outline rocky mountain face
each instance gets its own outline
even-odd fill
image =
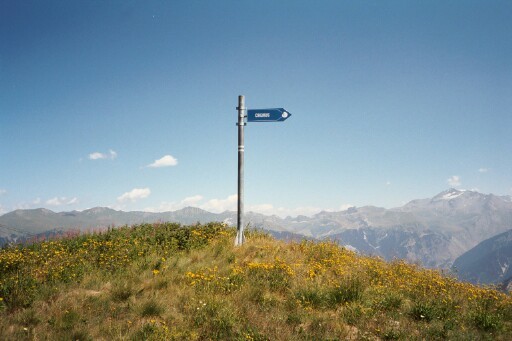
[[[505,292],[512,293],[512,277],[509,278],[503,282],[501,286],[501,290]]]
[[[268,230],[279,238],[290,239],[298,239],[302,236],[312,239],[330,239],[362,253],[377,255],[389,260],[396,258],[401,258],[430,267],[450,268],[455,259],[481,242],[506,231],[512,228],[512,201],[509,196],[503,197],[475,192],[452,189],[440,193],[432,198],[414,200],[399,208],[387,209],[370,206],[360,207],[338,212],[321,212],[311,217],[303,216],[282,218],[249,212],[245,214],[245,220],[252,227]],[[211,213],[197,208],[188,207],[178,211],[159,213],[118,211],[107,208],[95,208],[79,212],[77,211],[56,213],[45,209],[13,211],[0,217],[0,243],[53,229],[80,229],[84,231],[106,227],[147,222],[167,221],[191,224],[198,222],[220,221],[232,225],[236,225],[236,212]]]
[[[480,284],[495,284],[511,282],[512,276],[512,229],[508,231],[488,239],[480,243],[476,246],[463,254],[454,261],[453,268],[459,279]]]
[[[11,242],[15,242],[24,236],[24,234],[16,230],[0,225],[0,247]]]
[[[361,252],[380,256],[388,260],[395,258],[404,258],[412,262],[417,262],[429,267],[449,268],[455,259],[482,241],[510,229],[512,225],[512,202],[509,197],[503,197],[475,192],[450,189],[428,199],[414,200],[399,208],[389,209],[371,207],[352,208],[341,212],[322,212],[310,218],[306,217],[288,218],[284,220],[284,227],[291,231],[320,239],[333,239],[342,244]]]
[[[350,249],[358,251],[365,254],[379,256],[387,260],[400,259],[405,259],[410,262],[422,264],[423,266],[445,268],[449,267],[454,256],[454,252],[450,249],[451,238],[443,234],[426,229],[417,230],[410,228],[379,228],[367,227],[369,228],[348,229],[340,233],[332,235],[326,238],[334,240]]]

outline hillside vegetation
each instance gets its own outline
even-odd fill
[[[259,232],[248,232],[245,246],[233,247],[235,231],[217,223],[189,226],[165,223],[118,228],[105,233],[77,236],[23,246],[14,246],[0,250],[0,340],[306,340],[436,340],[510,340],[512,333],[512,297],[494,290],[462,283],[437,271],[425,269],[399,261],[386,262],[378,258],[360,256],[333,243],[305,242],[284,243]]]

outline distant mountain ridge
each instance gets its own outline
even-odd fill
[[[302,216],[281,218],[250,212],[246,214],[246,220],[252,227],[264,229],[281,238],[297,239],[303,236],[314,239],[330,239],[363,253],[377,255],[386,259],[401,258],[420,263],[426,267],[450,268],[455,259],[486,239],[493,237],[512,228],[512,200],[510,196],[499,196],[471,191],[449,189],[438,194],[431,198],[413,200],[401,207],[388,209],[371,206],[354,207],[338,212],[321,212],[310,217]],[[189,224],[217,221],[232,225],[236,224],[236,212],[211,213],[198,208],[188,207],[172,212],[155,213],[138,211],[126,212],[99,207],[86,210],[56,213],[46,209],[18,210],[0,216],[0,244],[15,240],[20,237],[39,233],[53,229],[79,229],[83,231],[121,225],[167,221]]]
[[[0,246],[9,242],[15,242],[20,238],[38,235],[47,231],[75,229],[86,231],[105,229],[110,226],[117,226],[161,222],[175,222],[188,225],[198,223],[203,223],[215,221],[222,222],[232,225],[236,220],[237,213],[228,211],[221,213],[213,213],[194,207],[188,207],[175,211],[158,213],[138,211],[125,212],[103,207],[95,207],[84,211],[54,212],[45,208],[34,209],[16,210],[0,216]],[[287,232],[273,222],[277,217],[250,212],[245,215],[247,220],[261,226],[271,226],[273,231],[280,232]]]
[[[8,226],[11,230],[15,230],[21,233],[34,234],[55,228],[65,229],[76,228],[83,230],[101,228],[105,228],[112,225],[116,226],[142,223],[146,222],[150,223],[160,221],[174,221],[186,224],[193,223],[202,220],[218,220],[219,215],[202,210],[198,208],[188,207],[172,212],[158,213],[154,213],[138,211],[126,212],[104,207],[97,207],[81,211],[60,212],[58,213],[45,209],[18,210],[5,214],[0,217],[0,222],[1,226]]]

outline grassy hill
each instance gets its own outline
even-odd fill
[[[330,243],[306,242],[281,242],[261,233],[249,232],[245,246],[233,247],[235,232],[220,223],[184,227],[176,224],[149,224],[115,229],[106,233],[77,236],[0,250],[0,340],[311,340],[436,340],[509,340],[512,333],[512,297],[494,290],[462,283],[437,271],[425,269],[399,261],[388,263],[378,258],[364,257]]]

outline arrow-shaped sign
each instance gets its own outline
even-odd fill
[[[247,109],[247,122],[277,122],[284,121],[292,115],[283,108],[272,108],[268,109]]]

